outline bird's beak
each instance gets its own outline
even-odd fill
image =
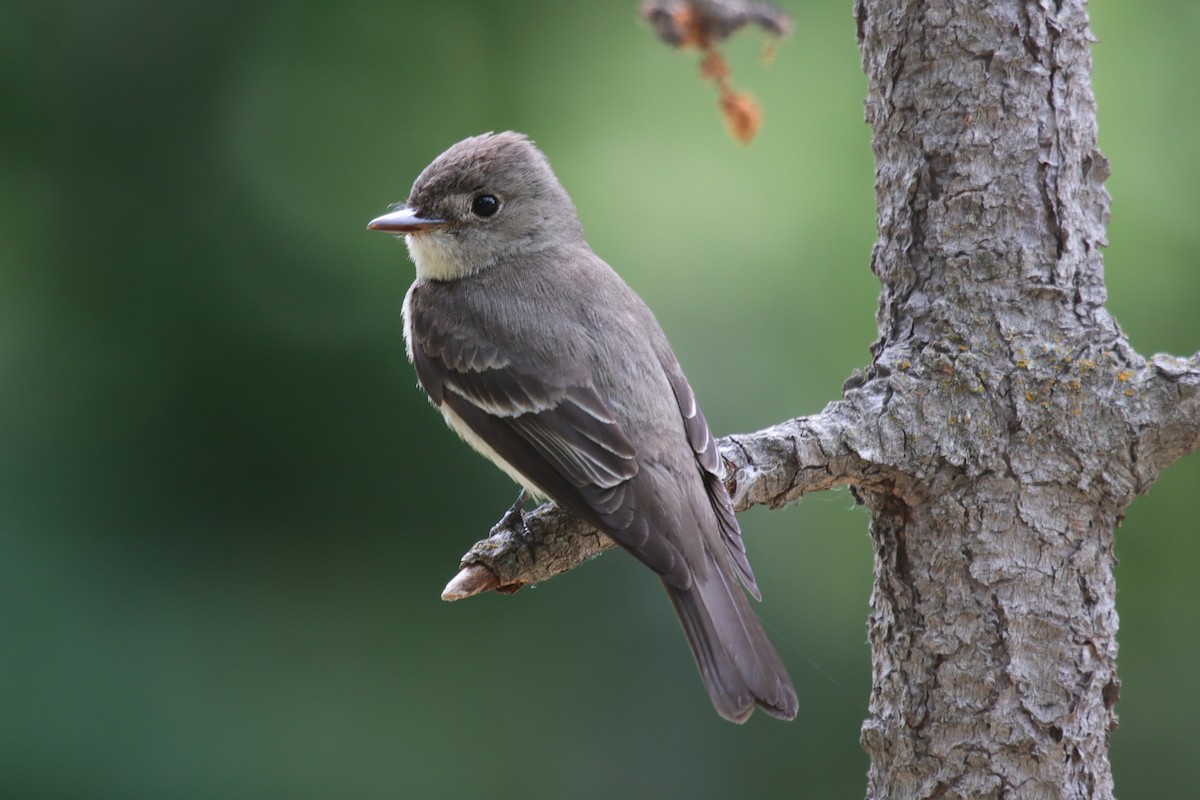
[[[412,209],[406,206],[376,218],[369,222],[367,229],[396,233],[415,233],[429,229],[443,227],[447,224],[447,220],[421,217]]]

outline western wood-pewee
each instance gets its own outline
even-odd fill
[[[425,392],[454,431],[528,490],[558,503],[611,537],[659,575],[681,621],[705,685],[719,714],[734,722],[746,721],[756,704],[775,717],[793,719],[798,701],[789,677],[741,588],[760,597],[726,488],[717,449],[689,385],[655,317],[634,291],[588,247],[573,203],[542,154],[524,135],[507,132],[471,137],[451,147],[418,175],[405,206],[370,222],[369,229],[404,234],[417,274],[402,306],[407,350]]]

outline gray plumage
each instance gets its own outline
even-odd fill
[[[601,529],[659,575],[679,616],[708,691],[719,714],[738,723],[748,718],[756,703],[776,717],[794,719],[798,703],[790,679],[740,587],[760,597],[721,473],[716,445],[661,328],[641,299],[587,246],[574,206],[543,155],[526,137],[511,132],[473,137],[451,147],[419,175],[404,207],[371,223],[371,228],[405,234],[418,273],[404,303],[406,345],[422,387],[455,431],[529,490],[549,498]]]

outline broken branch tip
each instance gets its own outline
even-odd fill
[[[460,571],[446,586],[441,595],[441,599],[448,602],[452,602],[496,589],[500,587],[500,581],[494,572],[482,564],[474,563],[463,566]]]

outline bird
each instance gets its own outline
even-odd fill
[[[761,598],[727,489],[717,445],[662,328],[646,304],[588,245],[575,206],[540,149],[525,135],[508,131],[470,137],[451,146],[418,175],[404,204],[368,223],[368,229],[404,237],[416,274],[402,307],[406,351],[424,392],[452,430],[534,496],[549,499],[612,538],[659,577],[676,612],[713,705],[722,718],[742,724],[758,706],[773,717],[794,720],[799,705],[792,681],[745,594]]]

